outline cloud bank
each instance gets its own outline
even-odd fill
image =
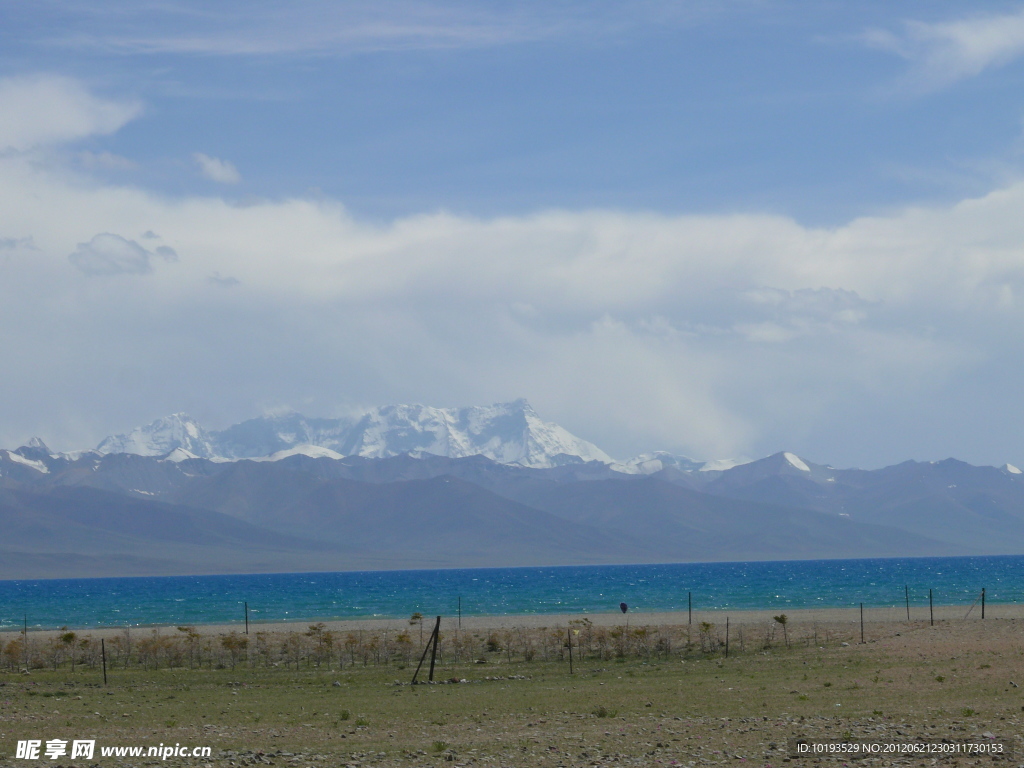
[[[0,243],[32,243],[35,249],[9,247],[0,267],[0,356],[6,362],[0,397],[5,406],[0,444],[12,444],[36,432],[60,448],[80,447],[165,413],[186,410],[215,428],[282,404],[324,416],[357,406],[397,402],[472,405],[528,396],[540,412],[621,458],[641,450],[667,449],[707,458],[791,449],[813,460],[858,464],[956,455],[978,462],[1019,461],[1017,433],[1024,313],[1024,182],[955,205],[914,208],[818,229],[778,215],[665,215],[607,210],[557,210],[482,219],[437,211],[378,224],[357,219],[335,200],[287,199],[237,205],[215,196],[167,198],[41,165],[15,153],[0,158]],[[96,99],[101,113],[118,107]]]

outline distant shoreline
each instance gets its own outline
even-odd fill
[[[687,607],[692,604],[694,621],[753,621],[783,613],[809,621],[859,618],[859,605],[864,604],[866,621],[906,621],[906,598],[914,619],[928,619],[929,594],[934,596],[937,619],[961,619],[974,603],[973,616],[981,615],[979,599],[985,586],[988,616],[1017,616],[1024,603],[1024,556],[1007,557],[919,559],[712,564],[675,564],[577,567],[569,570],[537,567],[386,572],[334,572],[209,577],[126,579],[111,583],[84,579],[59,583],[0,583],[0,633],[19,632],[25,615],[33,631],[66,627],[90,631],[186,625],[243,628],[245,603],[252,626],[301,626],[320,622],[336,627],[366,629],[377,626],[401,627],[416,610],[431,620],[438,612],[455,621],[461,607],[464,626],[557,626],[585,617],[595,624],[613,626],[624,620],[617,608],[621,600],[630,605],[629,623],[682,625],[689,621]]]

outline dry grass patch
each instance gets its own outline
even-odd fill
[[[276,666],[254,663],[240,650],[234,664],[212,669],[134,664],[109,670],[110,684],[104,689],[99,670],[79,661],[24,673],[15,668],[0,676],[0,754],[13,757],[15,740],[95,737],[104,745],[175,743],[213,746],[217,764],[295,764],[575,766],[609,764],[709,764],[740,758],[761,765],[783,761],[786,740],[793,736],[911,739],[962,738],[987,732],[1016,739],[1023,713],[1024,665],[1024,623],[1005,620],[873,626],[868,644],[854,643],[855,627],[840,625],[819,628],[819,646],[806,642],[809,632],[791,620],[786,626],[789,642],[762,643],[761,627],[749,629],[742,646],[731,636],[729,658],[706,638],[704,654],[697,636],[663,654],[574,654],[575,675],[552,645],[547,661],[509,653],[499,637],[498,649],[486,650],[489,633],[481,633],[481,646],[458,658],[447,653],[435,674],[441,684],[409,686],[413,665],[400,658],[376,665],[318,666],[311,657]],[[650,628],[650,637],[682,637],[686,628]],[[542,641],[523,632],[515,642]]]

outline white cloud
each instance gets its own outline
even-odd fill
[[[1024,55],[1024,8],[1014,13],[977,15],[953,21],[930,23],[915,21],[906,22],[900,32],[885,30],[871,30],[865,36],[865,41],[871,45],[892,52],[912,62],[912,69],[907,78],[907,84],[915,89],[934,90],[980,74],[987,69],[1004,65]]]
[[[97,97],[75,80],[55,75],[32,75],[0,79],[0,152],[7,150],[23,151],[42,146],[72,141],[90,136],[113,133],[141,112],[139,103],[114,101]]]
[[[192,155],[203,176],[213,181],[224,184],[238,184],[241,180],[241,176],[232,163],[197,152]]]

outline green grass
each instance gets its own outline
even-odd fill
[[[106,688],[97,670],[35,670],[30,675],[0,674],[0,718],[4,722],[0,753],[13,755],[15,739],[75,738],[91,733],[107,744],[158,742],[209,745],[217,749],[303,752],[330,755],[383,753],[388,759],[411,755],[491,755],[507,761],[524,750],[599,754],[682,749],[697,729],[713,729],[722,718],[759,723],[842,716],[844,722],[918,720],[943,716],[989,722],[1021,715],[1020,693],[1003,689],[1005,679],[1024,679],[1021,653],[968,650],[965,655],[986,653],[986,665],[956,674],[949,659],[927,653],[896,653],[869,645],[845,648],[775,647],[773,651],[660,661],[578,661],[571,676],[566,662],[507,662],[499,651],[487,656],[488,664],[442,665],[436,679],[465,678],[470,682],[409,686],[410,671],[389,667],[350,667],[344,670],[277,668],[111,670]],[[837,733],[857,730],[846,724]]]

